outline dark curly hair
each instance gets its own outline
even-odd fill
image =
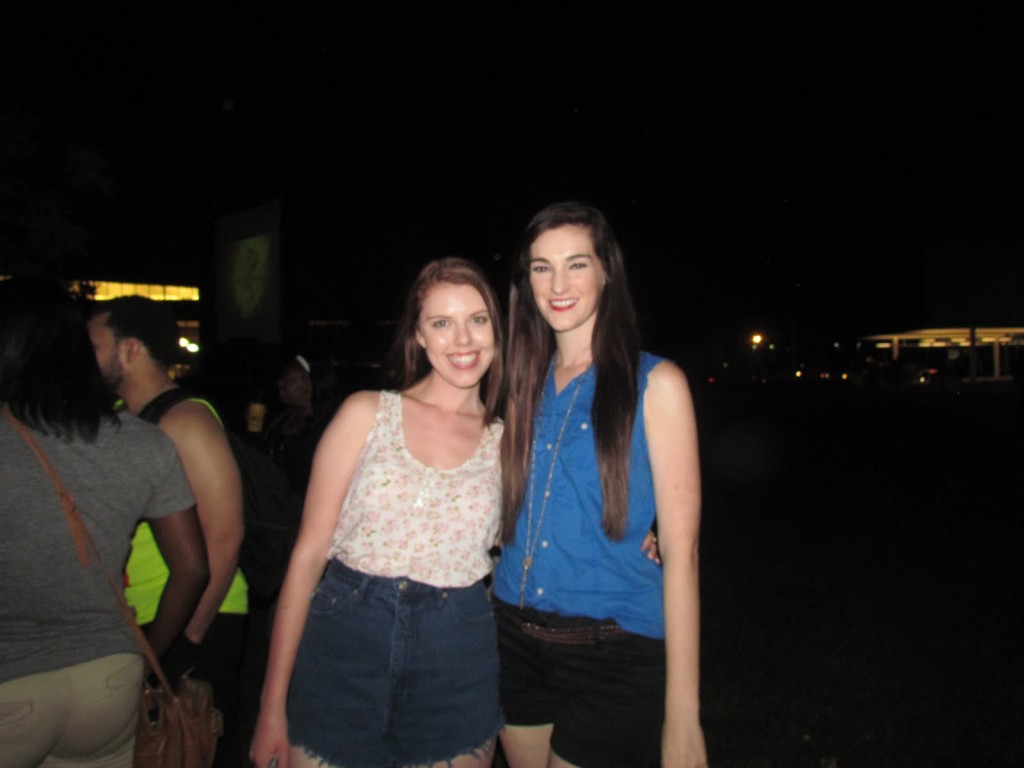
[[[166,368],[177,362],[180,354],[178,325],[174,315],[165,302],[160,302],[141,296],[123,296],[111,300],[96,303],[93,310],[94,314],[110,313],[105,323],[117,338],[133,338],[139,340],[147,349],[152,359]]]

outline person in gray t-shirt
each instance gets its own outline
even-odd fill
[[[149,638],[158,656],[168,648],[191,614],[208,578],[205,551],[191,493],[172,443],[158,429],[129,416],[113,414],[79,308],[63,288],[40,279],[15,277],[0,283],[0,454],[0,617],[0,737],[4,765],[37,765],[50,757],[74,764],[130,765],[144,664],[139,649],[98,562],[82,566],[56,489],[33,453],[17,432],[11,418],[23,423],[66,485],[107,567],[116,574],[123,568],[134,528],[142,517],[149,521],[171,572],[156,620],[149,626]]]

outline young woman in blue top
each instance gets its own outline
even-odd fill
[[[621,250],[603,214],[579,203],[557,203],[537,213],[527,227],[511,289],[507,405],[502,450],[504,511],[502,556],[494,580],[502,666],[502,704],[508,722],[500,737],[511,768],[662,766],[706,767],[706,752],[699,717],[699,621],[698,548],[700,493],[695,417],[686,377],[673,363],[640,351],[636,313],[629,293]],[[663,567],[635,555],[636,548],[656,523]]]

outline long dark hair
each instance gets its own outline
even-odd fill
[[[639,324],[628,286],[621,247],[603,214],[592,206],[576,202],[562,202],[547,206],[535,215],[526,227],[515,264],[510,297],[507,398],[502,446],[503,490],[503,540],[511,541],[525,495],[533,421],[555,345],[553,332],[538,310],[530,282],[530,248],[542,233],[565,226],[583,226],[588,232],[607,279],[599,301],[591,347],[596,383],[591,415],[604,503],[602,524],[609,539],[622,539],[628,518],[628,489],[631,441],[638,396],[637,372],[640,347]]]
[[[37,431],[69,439],[96,440],[102,419],[117,421],[110,398],[99,370],[84,320],[84,309],[59,285],[45,278],[16,276],[0,282],[0,400],[21,421]]]
[[[416,339],[416,329],[425,298],[432,288],[440,284],[466,285],[476,289],[483,299],[490,318],[494,336],[495,347],[493,360],[481,383],[482,400],[485,407],[484,421],[489,424],[498,418],[503,384],[503,354],[504,344],[499,301],[494,291],[480,267],[467,259],[456,257],[447,257],[430,262],[423,267],[409,291],[402,314],[398,322],[392,352],[392,372],[390,386],[399,391],[406,389],[425,377],[432,370],[425,352]]]

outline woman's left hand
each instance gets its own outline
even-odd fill
[[[706,749],[703,732],[698,717],[694,716],[672,727],[666,722],[663,730],[662,745],[662,768],[708,768]]]
[[[648,559],[661,566],[661,561],[657,543],[657,535],[652,531],[648,531],[642,544],[641,551],[645,553]]]

